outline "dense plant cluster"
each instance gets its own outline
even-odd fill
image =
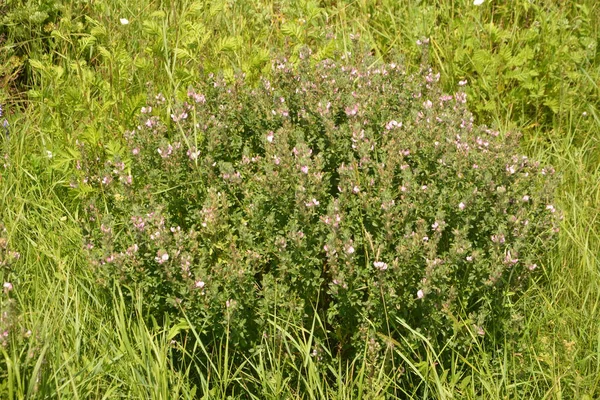
[[[349,53],[338,62],[327,60],[312,66],[306,53],[297,69],[284,59],[274,62],[272,77],[256,87],[245,85],[241,77],[230,82],[212,75],[187,91],[187,98],[173,105],[159,93],[141,110],[140,125],[125,133],[123,145],[81,141],[72,191],[87,199],[82,218],[89,252],[100,283],[108,284],[113,278],[142,290],[146,305],[157,317],[186,315],[210,342],[227,334],[232,343],[245,347],[254,347],[268,330],[268,320],[276,316],[310,328],[316,311],[341,351],[356,350],[380,333],[396,339],[404,335],[403,321],[431,339],[445,341],[470,337],[463,328],[487,338],[510,327],[515,319],[510,300],[526,286],[557,229],[557,213],[552,203],[552,171],[517,153],[516,136],[474,125],[462,87],[454,94],[443,94],[438,87],[439,75],[425,68],[419,75],[407,75],[399,64],[377,64],[370,59],[350,57]]]

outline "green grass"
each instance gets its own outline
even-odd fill
[[[592,0],[491,2],[475,8],[470,1],[292,1],[270,2],[266,0],[174,2],[109,0],[105,2],[46,2],[8,0],[0,9],[0,99],[10,123],[11,139],[2,143],[13,167],[0,172],[0,212],[11,247],[21,253],[21,261],[12,269],[0,268],[0,280],[13,282],[12,305],[3,294],[0,307],[15,312],[15,329],[8,347],[0,347],[0,397],[10,399],[33,398],[257,398],[383,398],[385,392],[409,399],[417,390],[428,398],[504,399],[509,398],[600,398],[600,117],[599,107],[600,57],[596,46],[600,35],[600,5]],[[73,164],[76,139],[86,136],[108,145],[131,125],[149,93],[180,93],[199,76],[199,68],[231,74],[240,69],[252,80],[267,72],[272,57],[286,50],[296,54],[301,45],[309,45],[320,59],[351,47],[351,34],[358,34],[365,46],[381,58],[402,57],[409,70],[419,68],[422,53],[415,40],[429,36],[431,40],[427,57],[449,91],[462,79],[468,79],[469,104],[479,123],[490,123],[502,129],[523,131],[523,152],[553,164],[563,179],[556,195],[565,214],[558,246],[542,267],[540,279],[515,306],[524,310],[522,339],[507,343],[501,354],[481,347],[464,359],[456,355],[449,370],[436,366],[437,353],[432,349],[423,361],[396,345],[390,349],[412,369],[412,385],[399,386],[397,377],[378,366],[355,360],[340,362],[325,377],[310,353],[313,335],[273,316],[273,335],[256,354],[238,354],[224,345],[222,353],[210,354],[198,344],[195,349],[184,346],[185,335],[198,334],[183,321],[173,321],[164,327],[149,323],[140,306],[133,312],[125,307],[120,292],[129,289],[116,287],[111,295],[99,290],[94,272],[82,256],[76,199],[65,196]],[[300,366],[285,354],[305,354]],[[234,368],[233,358],[244,359],[243,368]],[[130,25],[120,25],[119,18],[129,18]]]

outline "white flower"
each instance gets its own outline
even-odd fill
[[[204,288],[205,284],[206,283],[201,280],[197,281],[196,281],[194,285],[197,288]]]
[[[129,24],[129,20],[125,18],[121,18],[120,21],[121,24],[123,25],[127,25]]]
[[[483,4],[484,2],[484,0],[474,0],[473,3],[473,5],[478,6]]]
[[[424,293],[423,290],[418,290],[417,295],[418,298],[421,299],[424,297]]]
[[[53,153],[50,151],[45,152],[47,153],[47,156],[50,160],[53,156]]]
[[[382,271],[387,270],[388,266],[385,262],[379,261],[377,261],[373,263],[374,267]]]
[[[464,210],[465,206],[465,205],[462,201],[458,206],[460,210]]]

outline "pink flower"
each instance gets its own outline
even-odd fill
[[[464,210],[466,206],[465,205],[462,201],[458,206],[460,210]]]
[[[301,170],[304,174],[308,174],[309,168],[308,166],[303,166],[302,165]]]
[[[269,143],[272,143],[274,138],[274,133],[271,131],[270,131],[267,136],[266,138]]]
[[[139,248],[137,244],[134,244],[128,248],[126,252],[129,255],[131,255],[135,253],[139,250]]]
[[[358,186],[354,186],[353,188],[353,192],[355,193],[359,193],[360,191],[359,187]]]
[[[161,264],[169,260],[169,255],[167,252],[163,251],[160,251],[157,253],[157,257],[155,257],[155,261]]]
[[[417,291],[417,297],[418,299],[422,299],[423,298],[425,294],[424,295],[423,289],[422,291],[421,289]]]
[[[497,243],[504,243],[505,241],[505,236],[501,234],[499,235],[492,235],[491,238],[492,242]]]
[[[508,251],[505,257],[505,258],[504,262],[507,264],[513,265],[517,263],[519,260],[517,257],[513,258],[510,252],[511,251]]]
[[[373,263],[374,267],[382,271],[384,271],[388,269],[388,265],[384,262],[380,261],[377,261]]]
[[[390,130],[394,128],[398,128],[402,127],[402,122],[398,122],[394,120],[392,120],[388,122],[385,127],[388,130]]]
[[[306,207],[318,206],[320,203],[317,199],[313,198],[312,200],[306,203],[305,204]]]
[[[523,202],[528,202],[530,198],[528,195],[524,195],[522,199]]]
[[[349,245],[346,249],[346,252],[349,254],[353,254],[355,251],[354,247],[350,245],[350,247]]]
[[[197,288],[201,289],[205,287],[205,282],[204,282],[201,280],[194,282],[194,287]]]
[[[9,282],[4,282],[3,287],[6,293],[7,292],[12,291],[13,289],[13,285]]]
[[[194,147],[186,152],[190,160],[197,160],[201,152]]]

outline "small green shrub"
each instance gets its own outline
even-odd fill
[[[398,64],[376,64],[372,59],[344,56],[340,62],[328,60],[312,66],[306,53],[297,69],[284,59],[273,63],[272,80],[263,80],[258,88],[244,84],[241,76],[230,82],[210,74],[172,108],[160,93],[141,110],[140,125],[125,133],[123,142],[80,141],[76,174],[71,185],[74,195],[87,199],[82,216],[90,254],[100,285],[116,280],[142,289],[146,306],[159,320],[165,313],[178,318],[184,313],[211,344],[227,335],[232,344],[246,348],[257,346],[268,329],[267,321],[272,314],[310,328],[315,311],[327,324],[328,336],[343,355],[360,349],[380,332],[399,341],[406,332],[402,320],[439,344],[449,342],[456,349],[469,344],[471,331],[488,338],[514,331],[517,318],[511,300],[524,289],[551,243],[558,222],[552,202],[553,171],[517,153],[517,136],[473,125],[462,88],[450,96],[439,91],[437,74],[425,69],[418,75],[407,75]]]

